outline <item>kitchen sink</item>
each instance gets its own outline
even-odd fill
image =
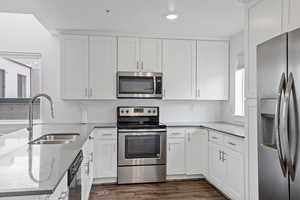
[[[32,141],[28,144],[68,144],[74,142],[80,134],[76,133],[55,133],[51,134],[48,134],[40,137],[35,140]]]

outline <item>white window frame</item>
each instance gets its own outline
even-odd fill
[[[238,117],[243,119],[245,115],[245,69],[243,65],[242,66],[238,66],[235,70],[234,79],[234,116]]]

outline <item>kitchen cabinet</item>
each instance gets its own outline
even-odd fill
[[[197,41],[197,89],[196,98],[200,100],[228,100],[228,91],[229,87],[228,83],[229,71],[229,46],[227,41]]]
[[[152,72],[161,72],[161,40],[159,39],[144,38],[126,37],[118,37],[118,71],[128,71],[135,72],[133,71]]]
[[[88,99],[88,68],[89,60],[88,51],[89,41],[87,36],[65,35],[61,37],[61,62],[62,66],[61,71],[61,76],[62,88],[61,95],[63,99]]]
[[[116,38],[112,37],[96,36],[90,36],[89,41],[89,99],[115,99],[116,97],[116,52]]]
[[[115,129],[95,129],[94,134],[94,162],[95,160],[94,167],[94,177],[95,179],[99,179],[116,178],[117,176],[117,130]]]
[[[187,129],[186,138],[186,173],[188,175],[197,175],[201,174],[206,176],[207,174],[208,176],[208,130],[206,129],[192,128],[191,129]]]
[[[233,136],[223,135],[222,133],[215,131],[209,131],[209,173],[208,180],[226,194],[232,199],[244,199],[244,188],[245,182],[244,173],[244,169],[243,140],[239,138]]]
[[[185,174],[185,129],[168,129],[167,136],[167,175],[181,175]]]
[[[265,41],[283,33],[283,26],[282,19],[283,15],[282,0],[261,0],[253,6],[249,8],[248,15],[249,16],[248,23],[248,34],[249,44],[248,49],[249,53],[248,62],[248,66],[246,69],[246,97],[251,98],[256,98],[257,94],[256,85],[256,73],[257,75],[256,68],[257,70],[256,62],[257,64],[256,57],[256,46],[261,43]]]
[[[116,97],[115,90],[116,92],[116,38],[103,36],[87,36],[61,35],[61,57],[62,61],[61,72],[61,76],[62,88],[61,95],[63,99],[71,100],[92,99],[115,99]]]
[[[177,99],[186,100],[190,100],[195,99],[196,95],[195,96],[196,91],[195,87],[196,79],[196,74],[195,76],[196,68],[196,41],[188,40],[163,40],[163,75],[164,73],[163,82],[164,99],[176,100]]]
[[[92,133],[84,145],[82,149],[83,153],[83,158],[81,174],[82,184],[82,199],[84,200],[88,200],[92,185],[93,181],[93,169],[94,161],[93,145],[94,147],[93,133]]]
[[[286,0],[284,1],[288,1],[288,31],[291,31],[300,27],[300,12],[299,14],[300,6],[300,1],[298,0]]]

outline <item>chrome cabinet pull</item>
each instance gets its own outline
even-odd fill
[[[139,71],[139,61],[137,61],[137,68]]]
[[[110,133],[104,133],[106,134],[102,134],[102,136],[112,136],[114,134]]]
[[[57,199],[60,200],[65,200],[67,198],[68,194],[68,192],[63,192],[59,195],[61,196]]]
[[[88,88],[85,88],[85,96],[88,96]]]
[[[296,95],[294,78],[292,73],[290,73],[288,79],[287,87],[286,87],[284,103],[283,108],[283,127],[282,125],[284,136],[285,152],[286,154],[287,164],[290,177],[291,177],[293,181],[295,177],[295,161],[297,153],[298,137],[299,130],[298,125],[298,116],[297,99]],[[293,111],[294,115],[293,116],[289,116],[290,104],[291,96],[292,94],[292,99],[294,104],[294,108]],[[293,130],[292,127],[288,127],[289,125],[289,118],[290,118],[294,116],[295,126]],[[293,151],[294,155],[292,156],[291,154]],[[293,138],[291,138],[291,137],[293,133]]]
[[[218,138],[214,136],[211,137],[216,140],[218,139]]]
[[[94,156],[92,151],[90,154],[90,162],[93,162],[94,160]]]
[[[144,68],[143,61],[141,61],[141,68],[143,71]]]
[[[200,97],[200,91],[201,90],[197,89],[197,97]]]
[[[284,156],[283,158],[283,153],[281,139],[281,133],[280,126],[281,120],[280,116],[281,104],[282,95],[284,95],[284,92],[286,84],[285,73],[282,73],[282,74],[278,90],[276,106],[275,111],[274,127],[275,133],[277,150],[281,168],[284,176],[285,178],[287,174],[286,162]]]
[[[95,137],[89,136],[89,140],[93,140],[94,138]]]
[[[89,97],[92,97],[93,95],[93,90],[94,89],[90,88],[89,95]]]
[[[222,153],[222,160],[223,162],[226,161],[225,157],[226,153],[224,151],[220,152]]]
[[[222,160],[222,154],[221,156],[222,153],[219,149],[219,160]]]

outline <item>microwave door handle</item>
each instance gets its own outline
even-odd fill
[[[156,86],[157,88],[156,83],[156,76],[153,76],[153,88],[154,88],[153,92],[154,96],[157,92]]]

